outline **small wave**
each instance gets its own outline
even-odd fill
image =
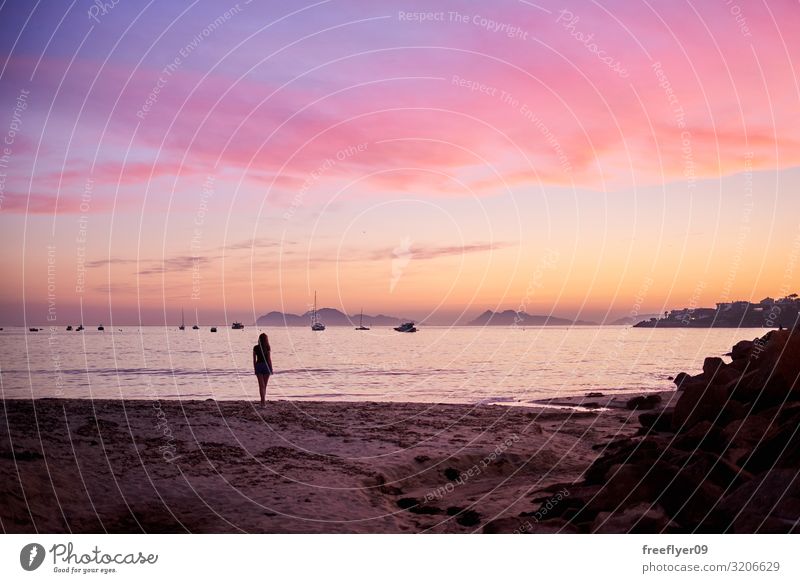
[[[280,396],[284,398],[295,399],[337,399],[345,397],[351,397],[364,398],[375,397],[384,398],[387,396],[382,393],[345,393],[307,393],[297,394],[281,393]]]
[[[519,399],[512,397],[486,397],[476,401],[476,404],[483,405],[483,404],[502,403],[515,402]]]

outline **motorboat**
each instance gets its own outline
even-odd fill
[[[97,328],[98,331],[104,331],[104,327],[103,325],[99,325]]]
[[[199,330],[199,326],[196,324],[192,326],[192,329],[195,330]]]
[[[394,330],[399,332],[406,333],[413,333],[418,331],[413,322],[408,322],[400,325],[401,326],[394,327]]]
[[[215,327],[211,327],[210,330],[210,332],[215,333],[217,332],[217,328]]]
[[[76,331],[82,331],[84,330],[84,326],[83,325],[79,325],[76,329]]]
[[[233,322],[232,327],[230,328],[238,330],[243,329],[246,327],[240,322]]]
[[[73,329],[74,328],[70,325],[69,324],[66,328],[66,331],[72,331]]]

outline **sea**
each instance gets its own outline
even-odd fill
[[[582,395],[591,392],[647,392],[674,388],[671,378],[679,372],[698,373],[706,356],[723,356],[737,340],[761,337],[767,329],[644,329],[627,326],[532,327],[445,327],[421,326],[418,333],[406,334],[384,327],[363,331],[333,326],[319,333],[301,327],[264,329],[249,325],[241,330],[220,327],[214,334],[207,325],[200,328],[107,326],[103,332],[92,327],[80,332],[43,326],[41,331],[31,332],[26,328],[6,328],[0,332],[0,393],[2,398],[175,399],[258,400],[258,384],[253,372],[252,349],[261,330],[269,335],[275,372],[268,383],[268,398],[295,400],[526,404],[547,398]]]

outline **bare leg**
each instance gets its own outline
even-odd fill
[[[259,391],[260,395],[261,405],[263,407],[265,406],[266,384],[267,375],[257,374],[257,377],[259,385]]]
[[[268,373],[267,375],[263,375],[264,377],[264,398],[266,394],[266,390],[270,376]],[[263,398],[262,401],[264,400]]]

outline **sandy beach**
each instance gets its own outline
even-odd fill
[[[176,533],[180,532],[361,533],[482,532],[490,522],[534,511],[542,504],[541,491],[551,485],[576,482],[609,443],[637,432],[639,412],[625,409],[625,396],[563,400],[538,407],[370,403],[271,401],[265,410],[243,401],[5,400],[0,421],[0,518],[4,532],[43,532]],[[542,531],[570,531],[570,525],[549,521]],[[590,408],[566,408],[578,402],[590,403]]]

